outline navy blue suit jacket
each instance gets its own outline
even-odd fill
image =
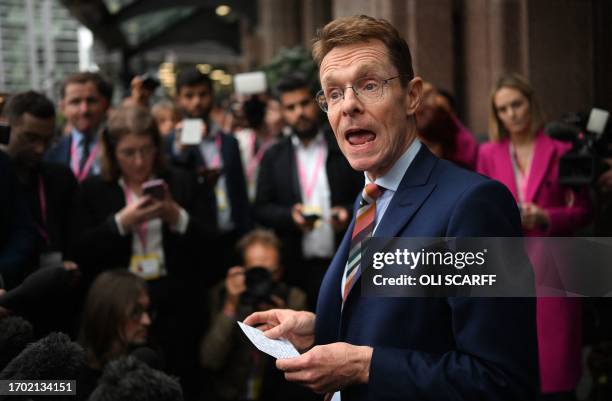
[[[70,150],[72,142],[72,134],[67,136],[62,136],[56,144],[51,148],[47,152],[45,156],[45,161],[64,165],[70,167]]]
[[[349,250],[353,220],[321,284],[316,316],[316,344],[343,342],[374,347],[368,384],[351,386],[342,391],[342,400],[433,400],[520,400],[535,399],[538,387],[538,370],[535,319],[535,298],[405,298],[361,297],[361,280],[356,281],[341,312],[341,281]],[[436,158],[423,146],[404,176],[374,235],[380,237],[456,237],[521,236],[520,216],[512,196],[503,185]]]

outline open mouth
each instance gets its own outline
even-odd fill
[[[356,146],[364,145],[372,141],[376,138],[376,134],[371,131],[359,129],[350,129],[345,134],[345,138],[351,145]]]

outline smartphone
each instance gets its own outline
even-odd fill
[[[249,95],[256,94],[265,93],[267,89],[267,82],[266,77],[264,72],[260,71],[255,71],[257,72],[242,73],[234,75],[234,89],[237,94]]]
[[[198,171],[198,175],[202,178],[204,182],[211,186],[215,186],[218,181],[218,180],[222,174],[222,169],[218,168],[200,168]]]
[[[10,135],[11,127],[7,124],[8,123],[0,122],[0,144],[7,145],[8,145],[10,139]]]
[[[302,216],[307,223],[313,224],[318,220],[322,217],[321,216],[317,214],[306,214],[302,213]]]
[[[201,119],[185,119],[181,122],[183,123],[180,136],[180,143],[183,145],[197,145],[201,143],[202,139],[202,134],[204,127],[204,121]]]
[[[159,201],[164,201],[166,194],[166,186],[165,182],[161,179],[153,179],[155,180],[150,180],[142,184],[142,191],[144,195],[148,195],[152,198]]]

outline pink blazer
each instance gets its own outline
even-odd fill
[[[457,132],[455,138],[455,149],[452,155],[449,156],[448,159],[461,165],[471,170],[475,171],[478,153],[478,144],[474,136],[457,118],[453,116],[453,119],[457,128]]]
[[[576,387],[581,374],[581,311],[580,300],[576,298],[537,298],[537,322],[541,388],[542,393],[570,391]],[[534,203],[548,211],[550,218],[550,224],[546,230],[533,230],[524,234],[528,236],[570,236],[580,227],[588,222],[590,204],[587,191],[577,192],[558,184],[558,166],[560,157],[571,148],[571,144],[554,140],[540,131],[537,135],[524,201]],[[497,142],[489,142],[480,146],[477,164],[477,171],[501,182],[506,185],[518,201],[517,193],[508,139]],[[538,271],[536,267],[536,283],[538,280]],[[531,258],[536,255],[529,252]]]

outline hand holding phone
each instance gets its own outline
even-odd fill
[[[163,180],[159,179],[155,179],[153,180],[149,180],[142,184],[142,191],[143,195],[148,195],[153,199],[159,201],[163,201],[166,196],[166,184]]]
[[[180,145],[197,145],[201,143],[202,139],[206,132],[206,127],[204,121],[201,119],[184,119],[182,122],[182,127],[180,130]]]

